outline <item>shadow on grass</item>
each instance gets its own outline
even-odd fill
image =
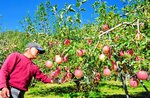
[[[126,97],[125,93],[124,95],[102,95],[100,91],[101,90],[96,89],[92,90],[93,95],[91,95],[91,94],[88,90],[82,91],[84,90],[78,91],[76,85],[72,85],[68,86],[58,86],[50,88],[46,87],[48,88],[41,88],[40,86],[36,88],[38,88],[35,92],[34,90],[31,92],[27,94],[38,96],[52,95],[50,94],[56,95],[62,97],[66,96],[65,95],[66,93],[68,97],[69,95],[69,98],[78,98],[76,97],[83,98],[92,98],[90,97],[95,98],[126,98]],[[139,92],[141,93],[137,93],[133,95],[129,95],[130,98],[150,98],[150,93],[149,95],[145,92]],[[122,89],[122,85],[119,85],[111,84],[102,83],[98,85],[99,87],[106,86],[111,88],[112,87],[116,87],[116,85],[118,89],[119,88],[121,87]]]
[[[138,93],[134,95],[129,95],[129,98],[150,98],[150,91],[149,94],[145,92],[141,92],[139,93]],[[109,96],[103,96],[106,98],[127,98],[126,95],[111,95]]]
[[[115,87],[122,88],[123,86],[122,85],[114,84],[102,83],[100,83],[99,86],[104,86],[111,87]]]
[[[31,95],[33,93],[35,96],[36,94],[39,95],[40,94],[41,95],[49,94],[50,92],[54,92],[58,94],[60,94],[60,93],[68,93],[68,92],[72,92],[73,91],[74,92],[75,91],[75,87],[74,86],[67,86],[67,87],[52,87],[52,88],[46,87],[46,88],[41,88],[39,87],[39,89],[37,90],[35,92],[33,91],[33,92],[30,92]],[[38,88],[38,87],[37,87]],[[39,90],[40,89],[40,90]]]

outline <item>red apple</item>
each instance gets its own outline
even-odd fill
[[[53,65],[52,61],[48,60],[45,62],[45,64],[47,68],[51,68]]]
[[[83,54],[81,50],[77,50],[77,54],[78,56],[82,56]]]
[[[80,49],[81,50],[77,50],[77,55],[79,56],[83,56],[86,52],[86,50]]]
[[[122,58],[124,55],[124,51],[120,51],[119,53]]]
[[[73,75],[72,74],[71,72],[67,72],[66,77],[68,78],[66,79],[71,79]]]
[[[58,66],[55,71],[57,76],[60,75],[61,68],[59,67],[61,66]]]
[[[143,60],[145,59],[138,56],[136,56],[135,60],[138,61]]]
[[[138,61],[140,61],[142,59],[138,56],[136,56],[135,60]]]
[[[135,52],[131,49],[130,49],[126,51],[126,53],[132,56],[134,53]]]
[[[93,40],[92,42],[92,39],[88,39],[87,42],[89,45],[92,44]]]
[[[82,50],[83,56],[86,52],[86,50],[82,49],[81,52]]]
[[[138,79],[143,80],[147,80],[148,78],[148,73],[145,71],[141,70],[136,73]]]
[[[137,87],[139,85],[139,81],[135,78],[131,78],[130,81],[130,86],[133,87]]]
[[[118,66],[116,62],[115,61],[111,61],[112,65],[112,70],[117,71],[118,70]]]
[[[65,76],[61,79],[61,83],[63,83],[67,82],[71,80],[73,76],[72,73],[68,72],[66,72]]]
[[[100,80],[100,73],[98,71],[95,75],[94,79],[94,83],[98,83]]]
[[[50,75],[50,76],[52,79],[56,78],[55,75],[56,77],[55,72],[54,70]]]
[[[118,66],[116,65],[112,65],[112,69],[115,71],[119,70],[118,69]]]
[[[66,66],[65,65],[64,69],[66,72],[70,69]]]
[[[105,31],[109,29],[109,27],[106,23],[104,26],[103,24],[103,30]]]
[[[61,71],[59,66],[58,66],[55,71],[52,72],[50,76],[52,79],[53,79],[59,76],[60,75],[60,71]]]
[[[106,54],[110,54],[110,52],[111,48],[107,45],[103,47],[103,53]]]
[[[105,67],[103,71],[103,74],[106,76],[110,76],[111,72],[109,68],[107,67]]]
[[[69,44],[70,46],[71,42],[69,39],[65,39],[64,42],[64,44],[68,46]]]
[[[54,58],[54,60],[57,64],[61,64],[63,61],[62,57],[60,55],[56,55]]]
[[[107,58],[106,57],[104,54],[100,54],[99,57],[100,60],[103,61]]]
[[[79,66],[76,70],[75,68],[74,75],[78,78],[84,77],[83,76],[83,72],[80,68]]]
[[[63,62],[68,62],[68,56],[64,56],[63,58]]]
[[[97,71],[96,76],[100,78],[100,73],[98,72]]]

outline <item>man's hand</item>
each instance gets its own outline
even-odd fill
[[[9,98],[10,97],[10,93],[8,88],[4,87],[1,92],[1,94],[2,98]]]

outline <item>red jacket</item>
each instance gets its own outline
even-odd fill
[[[21,90],[26,91],[28,90],[28,87],[32,79],[32,77],[35,77],[36,79],[45,83],[51,83],[51,78],[48,78],[48,76],[44,75],[40,70],[38,66],[33,63],[32,61],[22,54],[21,54],[17,52],[10,54],[5,61],[2,66],[0,70],[0,88],[5,88],[3,87],[11,86],[17,88]]]

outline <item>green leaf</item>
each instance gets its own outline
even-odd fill
[[[67,21],[72,22],[73,22],[72,17],[73,16],[68,16],[67,19]]]
[[[77,9],[78,8],[80,7],[82,3],[81,2],[77,2],[76,5]]]
[[[75,12],[75,9],[71,8],[70,7],[69,11],[74,12]]]
[[[87,11],[83,8],[81,8],[80,11]]]

